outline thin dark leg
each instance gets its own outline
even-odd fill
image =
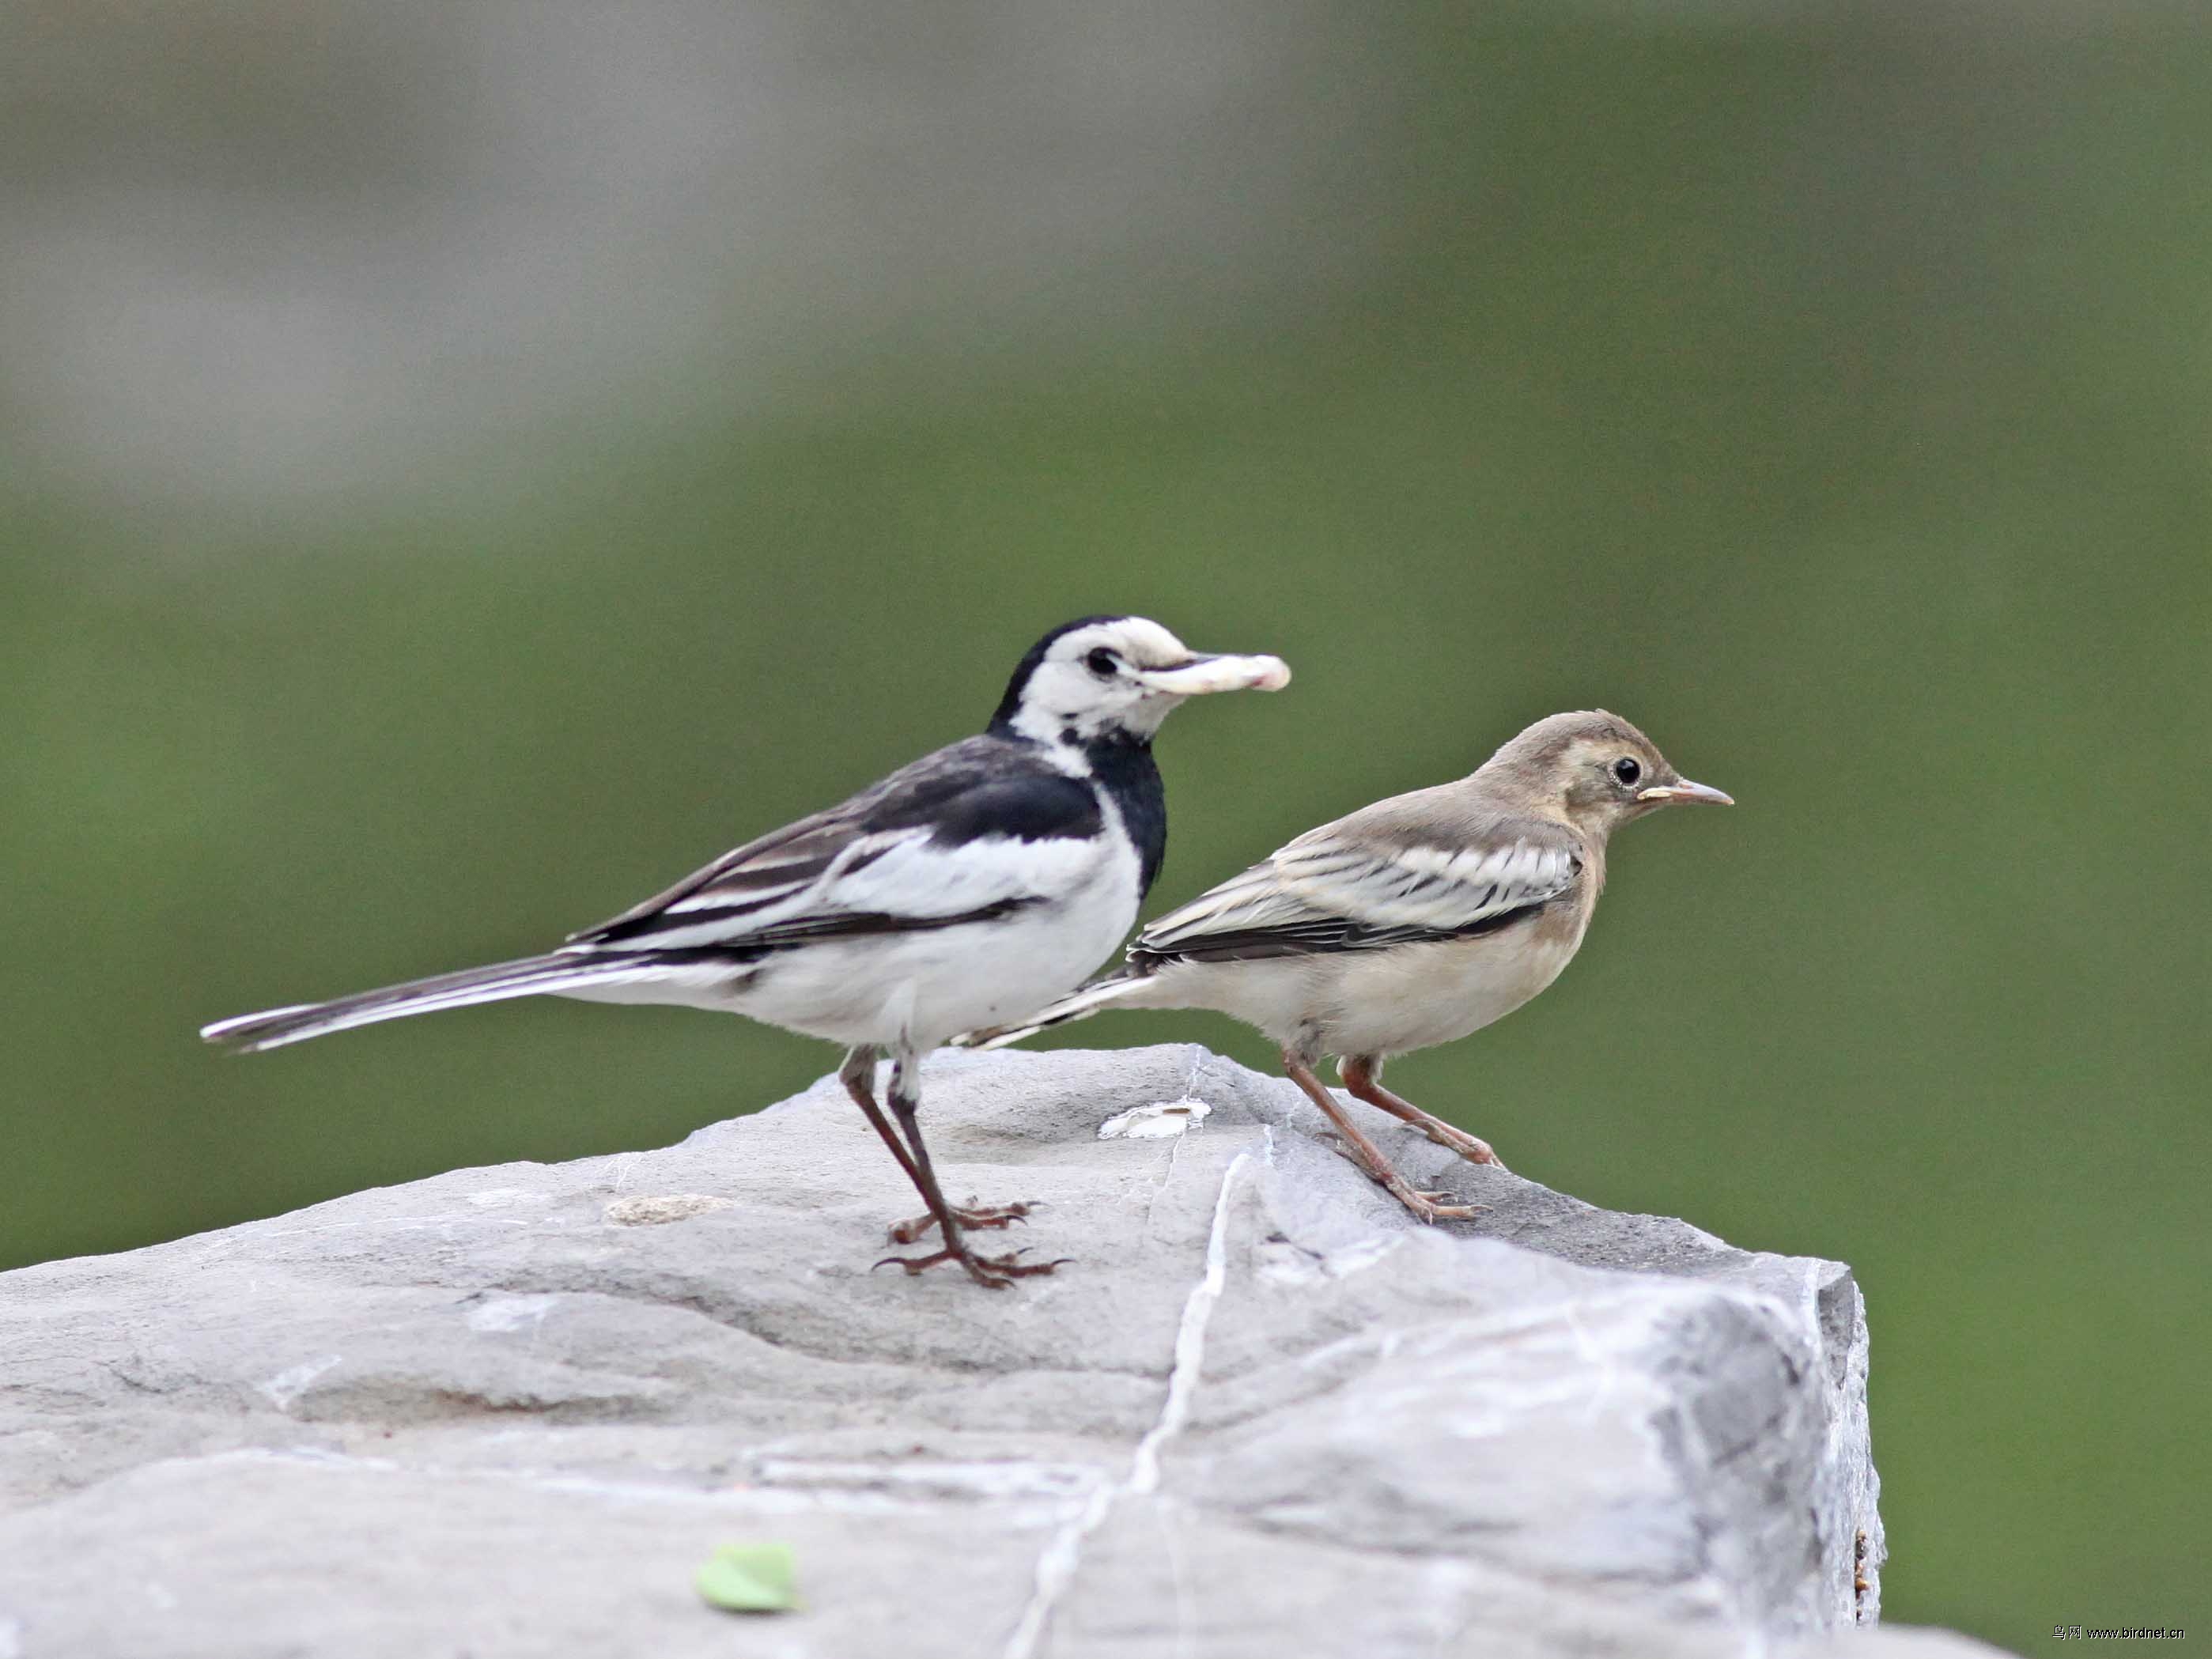
[[[1382,1060],[1377,1056],[1346,1057],[1340,1064],[1340,1073],[1348,1091],[1355,1097],[1411,1124],[1432,1140],[1474,1163],[1494,1164],[1502,1169],[1502,1163],[1487,1143],[1423,1110],[1383,1087],[1379,1080]]]
[[[917,1057],[902,1054],[895,1067],[890,1094],[890,1107],[907,1142],[908,1170],[941,1234],[942,1249],[923,1257],[887,1257],[875,1265],[896,1261],[913,1275],[940,1262],[957,1261],[975,1282],[990,1288],[1005,1288],[1015,1278],[1051,1273],[1060,1261],[1023,1264],[1012,1255],[994,1257],[977,1256],[969,1247],[963,1235],[962,1213],[943,1198],[918,1122]]]
[[[1281,1056],[1286,1073],[1329,1119],[1352,1149],[1350,1158],[1398,1199],[1413,1215],[1425,1221],[1470,1218],[1478,1212],[1474,1208],[1437,1203],[1433,1197],[1415,1188],[1399,1174],[1382,1151],[1352,1120],[1305,1060],[1286,1048]]]
[[[911,1156],[873,1097],[873,1075],[879,1052],[872,1047],[860,1046],[849,1051],[838,1073],[839,1079],[909,1178],[919,1188],[920,1179]]]
[[[838,1074],[840,1081],[919,1191],[922,1181],[911,1152],[875,1100],[872,1090],[874,1068],[879,1055],[873,1048],[860,1047],[849,1052]],[[1001,1229],[1026,1218],[1035,1206],[1025,1202],[1003,1206],[956,1207],[954,1212],[964,1227]],[[933,1212],[892,1224],[887,1231],[890,1243],[903,1244],[914,1243],[938,1225],[938,1217]]]

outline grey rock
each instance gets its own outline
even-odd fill
[[[458,1172],[126,1255],[56,1262],[0,1276],[0,1656],[931,1656],[1737,1655],[1875,1620],[1884,1551],[1865,1407],[1868,1342],[1858,1290],[1840,1264],[1741,1252],[1680,1221],[1606,1212],[1379,1124],[1409,1175],[1490,1206],[1477,1222],[1424,1229],[1314,1136],[1322,1121],[1295,1089],[1192,1047],[932,1057],[926,1082],[931,1145],[955,1194],[1047,1201],[1018,1242],[1071,1265],[994,1294],[953,1273],[870,1270],[913,1194],[834,1083],[655,1152]],[[694,1595],[691,1574],[721,1541],[782,1540],[797,1551],[805,1609],[774,1618],[716,1613]]]

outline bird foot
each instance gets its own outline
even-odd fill
[[[1502,1170],[1505,1166],[1486,1141],[1440,1121],[1431,1121],[1427,1122],[1409,1124],[1407,1127],[1474,1164],[1492,1165]]]
[[[1045,1207],[1042,1201],[1017,1202],[994,1206],[979,1206],[972,1196],[968,1206],[954,1206],[953,1214],[962,1228],[1000,1230],[1018,1220],[1025,1223],[1031,1211]],[[893,1224],[886,1230],[889,1243],[903,1245],[917,1243],[939,1225],[936,1215],[927,1213]]]
[[[1443,1203],[1452,1192],[1424,1192],[1402,1182],[1386,1182],[1382,1185],[1389,1188],[1389,1194],[1421,1221],[1472,1221],[1490,1206],[1484,1203]]]
[[[1393,1188],[1393,1194],[1417,1217],[1425,1222],[1470,1219],[1488,1208],[1486,1205],[1467,1205],[1447,1201],[1454,1199],[1456,1195],[1443,1191],[1416,1189],[1401,1192]]]
[[[1019,1251],[1000,1256],[978,1256],[961,1244],[919,1257],[888,1256],[872,1264],[876,1268],[896,1263],[913,1277],[939,1263],[957,1262],[977,1284],[994,1289],[1007,1288],[1014,1278],[1047,1275],[1073,1258],[1061,1258],[1039,1263],[1023,1263],[1018,1261]]]
[[[1392,1169],[1374,1167],[1354,1144],[1334,1132],[1323,1131],[1316,1136],[1390,1193],[1412,1213],[1425,1223],[1472,1218],[1489,1206],[1443,1201],[1455,1197],[1447,1192],[1415,1189]]]

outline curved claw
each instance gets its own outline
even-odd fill
[[[1492,1206],[1479,1203],[1463,1203],[1455,1194],[1443,1190],[1418,1189],[1419,1196],[1433,1204],[1456,1207],[1461,1213],[1470,1214],[1486,1212]]]
[[[1416,1190],[1413,1195],[1419,1204],[1401,1199],[1418,1218],[1425,1222],[1471,1219],[1489,1207],[1484,1205],[1469,1205],[1442,1201],[1454,1199],[1455,1195],[1444,1191]]]
[[[871,1271],[896,1263],[902,1267],[909,1277],[917,1276],[930,1267],[946,1261],[957,1261],[976,1283],[991,1289],[1008,1289],[1012,1278],[997,1276],[987,1269],[981,1259],[950,1250],[941,1250],[927,1256],[912,1258],[893,1255],[880,1259],[872,1266]]]
[[[1017,1276],[1036,1276],[1052,1273],[1057,1267],[1073,1262],[1075,1258],[1060,1258],[1034,1264],[1021,1263],[1015,1259],[1021,1252],[1018,1251],[1003,1256],[976,1258],[983,1266],[994,1272]]]
[[[991,1289],[1007,1289],[1014,1278],[1048,1274],[1073,1258],[1060,1258],[1048,1262],[1023,1263],[1018,1260],[1020,1251],[994,1257],[976,1256],[963,1249],[943,1249],[922,1257],[886,1256],[873,1263],[871,1271],[895,1263],[902,1267],[909,1276],[918,1275],[931,1267],[946,1262],[957,1262],[975,1281]]]

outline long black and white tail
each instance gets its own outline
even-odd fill
[[[258,1052],[337,1031],[413,1015],[529,995],[558,993],[637,973],[635,960],[556,953],[468,969],[373,990],[318,1004],[291,1006],[222,1020],[201,1029],[204,1040],[242,1053]]]
[[[1084,986],[1053,1003],[1021,1024],[979,1029],[952,1037],[948,1046],[987,1050],[1006,1047],[1046,1030],[1085,1018],[1097,1012],[1125,1001],[1152,983],[1152,975],[1134,969],[1126,969]]]

